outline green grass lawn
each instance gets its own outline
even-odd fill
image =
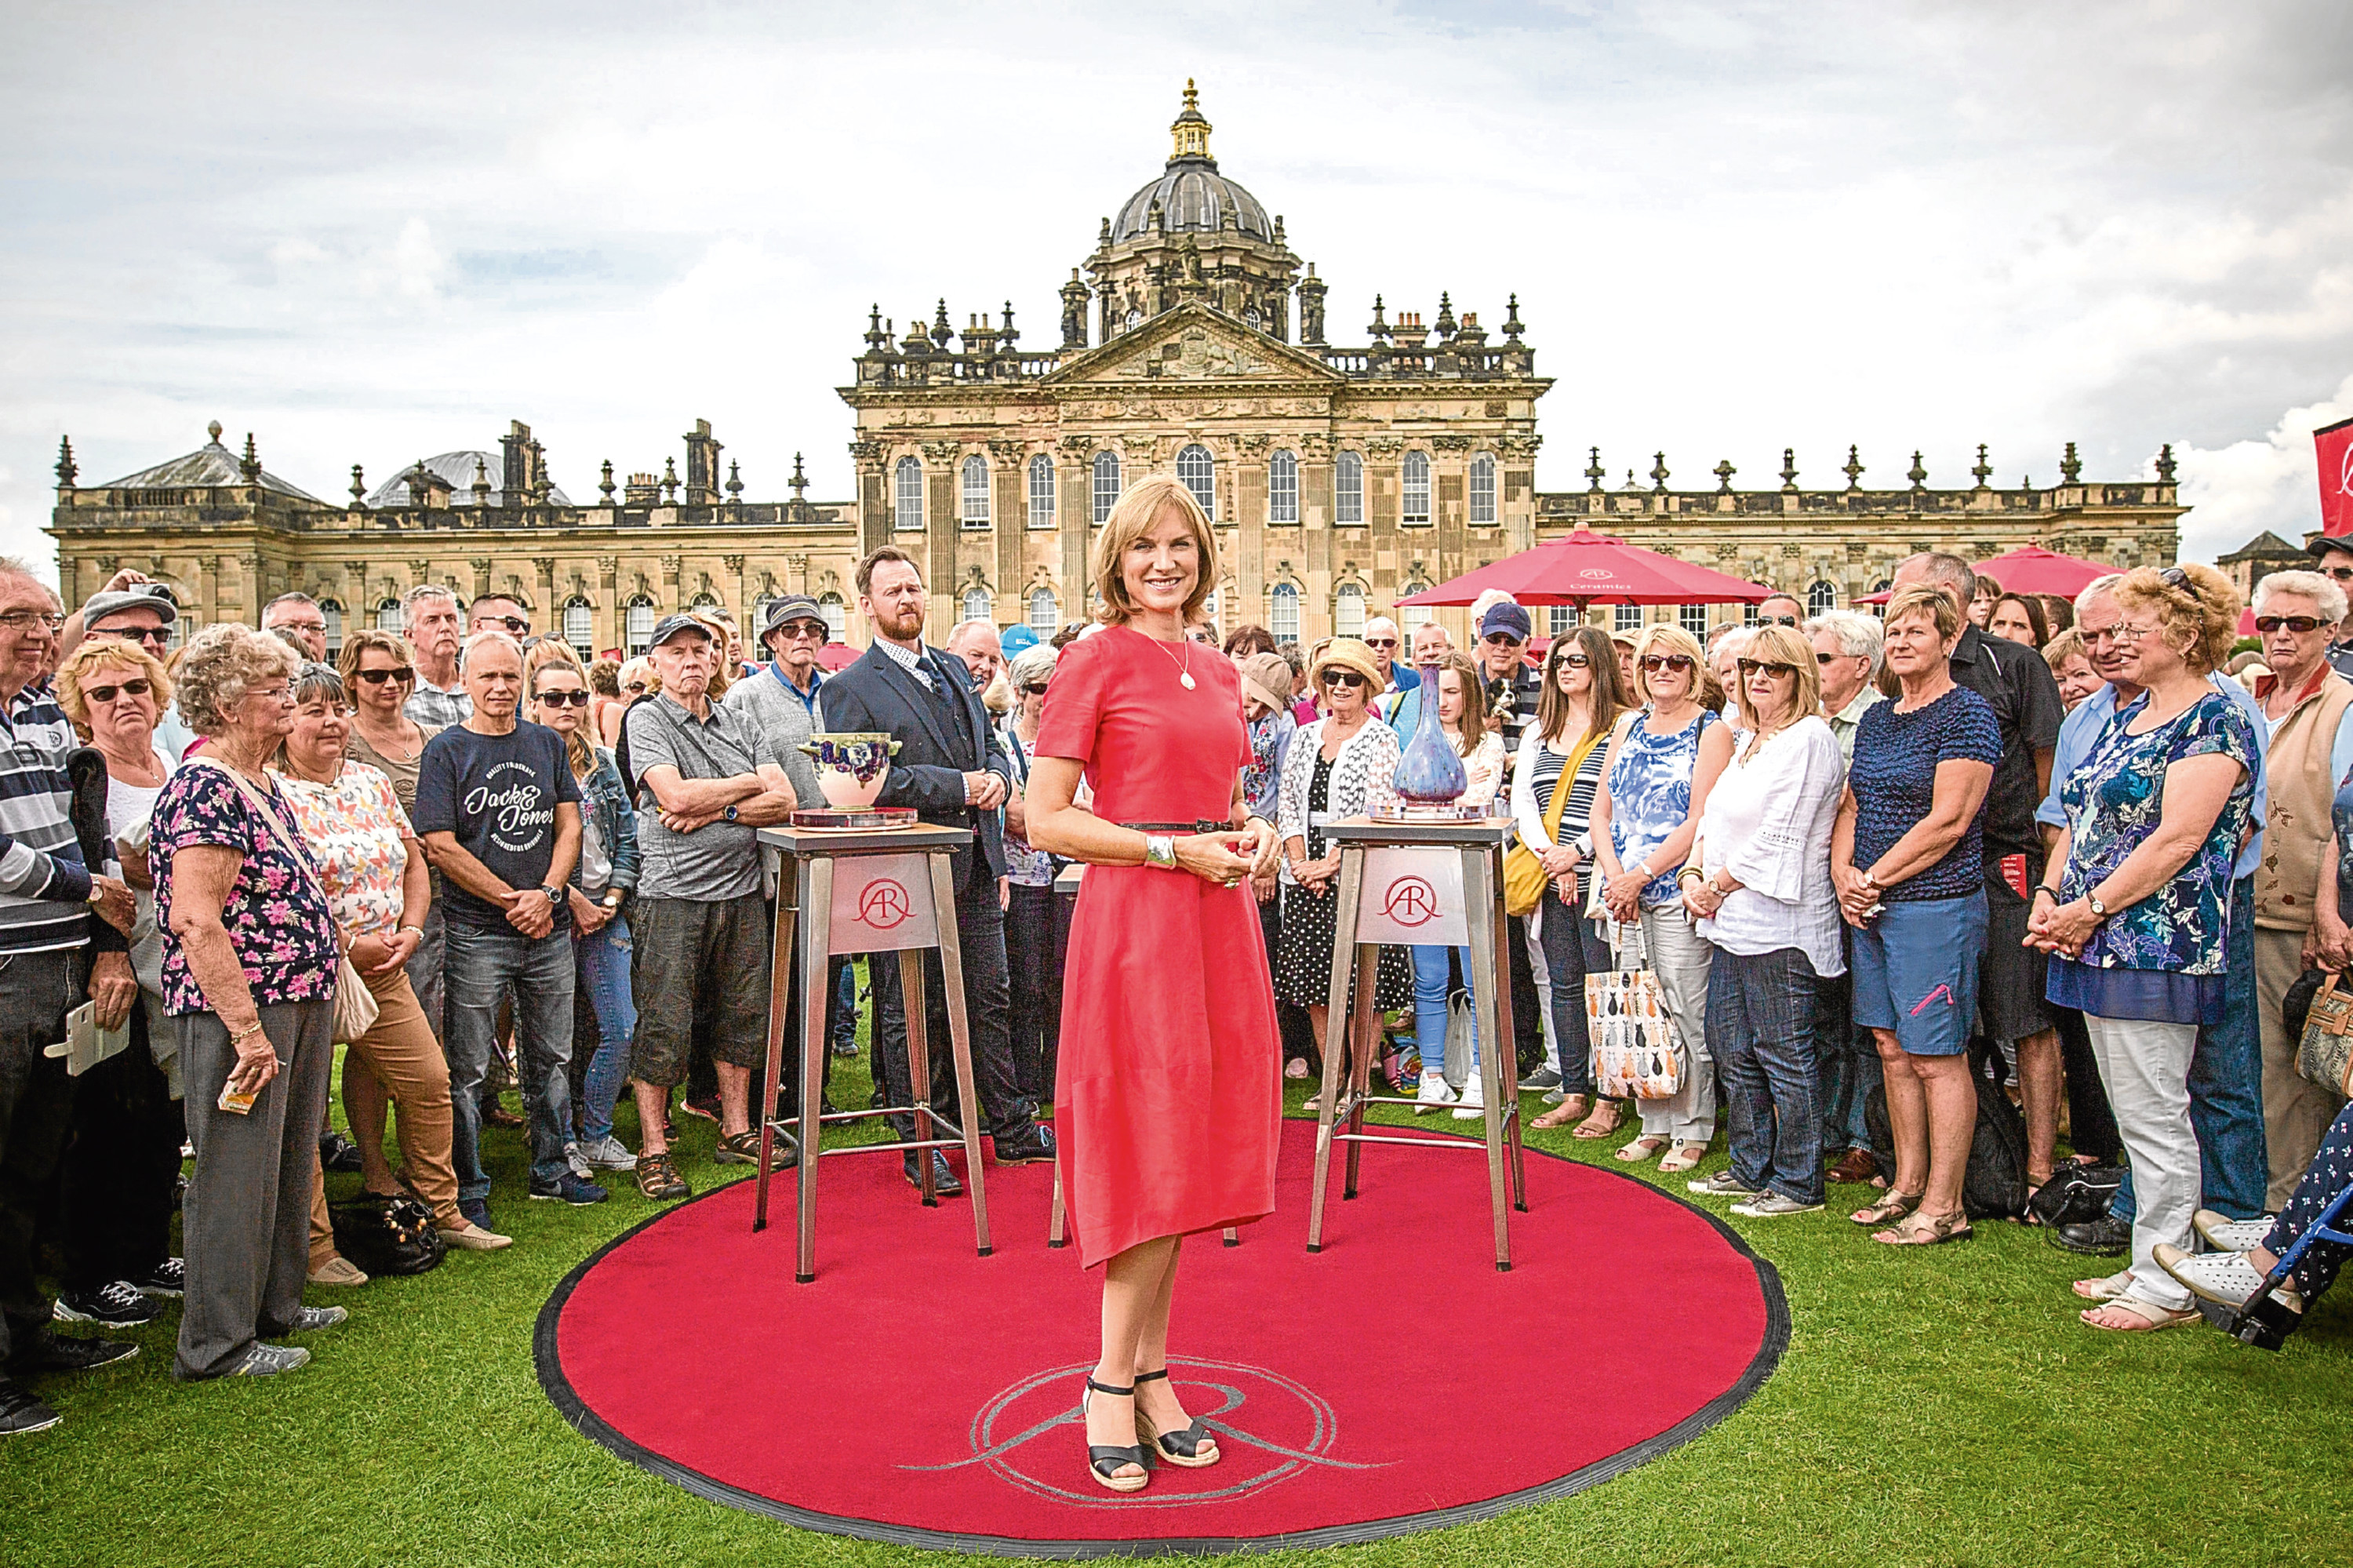
[[[1479,1563],[1693,1564],[2343,1563],[2353,1560],[2353,1303],[2341,1292],[2280,1355],[2249,1351],[2199,1325],[2148,1337],[2101,1334],[2078,1326],[2068,1280],[2103,1268],[2049,1248],[2037,1232],[1989,1224],[1972,1245],[1897,1254],[1871,1245],[1841,1215],[1867,1194],[1849,1188],[1831,1215],[1734,1224],[1780,1269],[1795,1327],[1788,1352],[1759,1394],[1720,1425],[1660,1460],[1566,1500],[1463,1527],[1338,1551],[1368,1568]],[[136,1335],[142,1355],[121,1367],[35,1384],[67,1418],[48,1434],[0,1443],[0,1563],[10,1564],[691,1564],[910,1563],[940,1555],[807,1532],[695,1499],[593,1446],[561,1420],[537,1387],[530,1350],[535,1313],[562,1277],[601,1243],[646,1217],[649,1207],[620,1181],[610,1202],[584,1210],[522,1202],[526,1160],[519,1133],[489,1137],[497,1223],[518,1241],[497,1255],[457,1254],[432,1274],[311,1297],[352,1307],[351,1323],[313,1338],[311,1366],[274,1380],[177,1386],[169,1376],[176,1309]],[[1403,1322],[1356,1351],[1387,1361],[1400,1379],[1446,1351],[1444,1330]],[[1575,1344],[1528,1345],[1527,1375],[1553,1385],[1561,1420],[1576,1421],[1582,1378]],[[742,1171],[711,1164],[712,1125],[685,1120],[682,1168],[700,1191]],[[1610,1147],[1533,1134],[1537,1148],[1608,1164]],[[862,1105],[866,1075],[845,1062],[833,1097]]]

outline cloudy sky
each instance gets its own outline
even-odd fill
[[[2344,4],[1491,4],[902,5],[488,3],[380,6],[11,1],[0,37],[0,549],[50,559],[44,526],[60,432],[94,483],[192,449],[215,418],[297,485],[340,499],[358,461],[371,477],[529,421],[574,497],[593,496],[597,462],[656,471],[696,418],[710,418],[756,498],[781,498],[797,450],[822,500],[849,494],[849,412],[839,399],[872,302],[903,325],[944,294],[953,322],[1011,300],[1028,347],[1055,344],[1058,285],[1092,246],[1099,218],[1159,171],[1185,78],[1198,78],[1222,169],[1258,195],[1330,285],[1334,340],[1360,343],[1373,297],[1430,313],[1442,290],[1493,324],[1515,291],[1550,392],[1539,484],[1575,487],[1592,445],[1617,474],[1663,449],[1680,485],[1729,457],[1745,484],[1770,484],[1784,445],[1818,485],[1858,442],[1871,485],[1896,486],[1916,447],[1935,483],[1957,484],[1983,440],[2002,482],[2051,482],[2069,439],[2095,479],[2140,477],[2167,440],[2182,459],[2187,556],[2316,525],[2311,428],[2353,413],[2353,15]]]

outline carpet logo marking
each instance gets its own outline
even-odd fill
[[[1094,1370],[1092,1361],[1059,1367],[1019,1379],[986,1401],[968,1426],[969,1455],[938,1465],[901,1465],[905,1471],[939,1472],[981,1466],[1020,1490],[1088,1508],[1183,1507],[1250,1496],[1319,1467],[1355,1470],[1381,1468],[1398,1461],[1354,1462],[1334,1457],[1339,1424],[1329,1404],[1303,1383],[1267,1369],[1244,1363],[1176,1357],[1171,1361],[1187,1407],[1219,1440],[1222,1460],[1210,1471],[1191,1472],[1158,1462],[1152,1467],[1161,1481],[1195,1475],[1232,1478],[1224,1485],[1190,1492],[1148,1490],[1113,1500],[1083,1478],[1083,1419],[1075,1402],[1064,1396]],[[1250,1425],[1299,1425],[1303,1416],[1306,1434],[1294,1446],[1250,1430]],[[1261,1408],[1255,1422],[1241,1418],[1254,1395]],[[1050,1412],[1039,1396],[1052,1386]]]

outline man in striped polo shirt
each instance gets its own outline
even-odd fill
[[[67,758],[79,743],[44,678],[64,619],[52,592],[20,561],[0,556],[0,1436],[42,1430],[58,1421],[56,1412],[12,1381],[12,1376],[84,1369],[135,1355],[135,1344],[50,1335],[51,1302],[37,1287],[33,1255],[37,1199],[55,1173],[69,1124],[72,1088],[64,1060],[45,1055],[45,1047],[66,1038],[66,1015],[87,999],[119,1018],[135,991],[123,938],[134,908],[128,886],[86,867],[70,820]]]

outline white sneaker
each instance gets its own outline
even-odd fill
[[[2243,1307],[2261,1287],[2264,1277],[2243,1252],[2218,1252],[2192,1255],[2167,1244],[2159,1244],[2153,1252],[2154,1260],[2197,1297],[2226,1306]],[[2301,1310],[2301,1298],[2287,1286],[2274,1290],[2274,1297],[2293,1308]]]
[[[2193,1227],[2209,1246],[2218,1252],[2249,1252],[2263,1245],[2275,1220],[2275,1216],[2266,1215],[2250,1221],[2233,1221],[2216,1212],[2201,1208],[2193,1214]]]
[[[1482,1081],[1474,1065],[1472,1074],[1465,1083],[1451,1115],[1453,1120],[1483,1120],[1484,1112]]]
[[[1432,1072],[1425,1070],[1420,1076],[1414,1114],[1418,1117],[1456,1103],[1457,1097],[1447,1083],[1443,1072]]]
[[[577,1172],[584,1175],[595,1171],[635,1171],[638,1159],[614,1136],[608,1134],[601,1138],[578,1144],[575,1150],[577,1159],[587,1169]]]

